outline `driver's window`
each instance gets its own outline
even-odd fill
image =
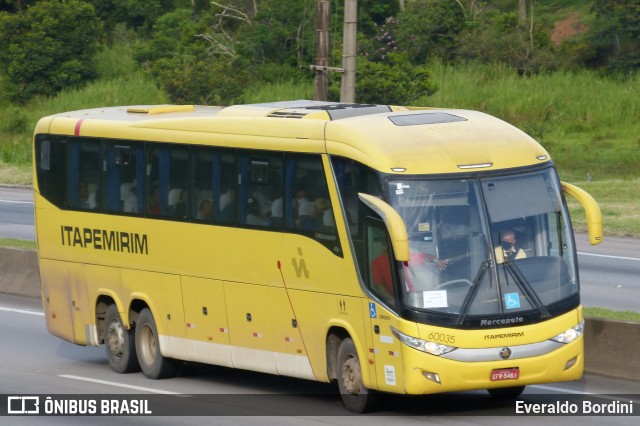
[[[395,306],[394,287],[395,289],[395,275],[393,265],[393,259],[387,231],[382,222],[376,222],[367,224],[367,232],[366,236],[367,240],[367,263],[368,267],[367,284],[371,291],[391,306]]]

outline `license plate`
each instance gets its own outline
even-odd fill
[[[490,376],[491,381],[496,381],[515,380],[519,379],[519,368],[515,368],[495,369],[491,371],[491,378]]]

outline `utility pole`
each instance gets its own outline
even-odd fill
[[[329,24],[330,0],[317,0],[316,40],[316,54],[315,63],[312,67],[315,71],[315,83],[314,100],[328,101],[328,67]]]
[[[341,88],[340,101],[346,103],[355,103],[355,83],[356,61],[356,42],[357,20],[357,0],[345,0],[345,8],[343,38],[343,66],[344,72],[342,77]]]

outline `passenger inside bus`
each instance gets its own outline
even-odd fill
[[[277,227],[281,227],[283,224],[283,199],[284,198],[280,197],[272,202],[271,209],[271,221],[273,226]]]
[[[294,203],[294,207],[296,215],[296,224],[299,229],[304,229],[309,230],[313,229],[313,216],[314,208],[313,203],[307,197],[307,193],[306,189],[302,188],[297,188]]]
[[[322,231],[324,228],[324,213],[329,210],[329,203],[325,198],[319,197],[314,200],[313,206],[313,210],[310,223],[309,224],[311,230],[315,230]]]
[[[136,193],[136,179],[129,183],[125,183],[121,184],[120,192],[121,200],[123,204],[123,212],[130,213],[137,213],[137,207],[138,205]]]
[[[174,215],[178,217],[185,218],[188,216],[188,212],[187,191],[183,189],[179,189],[179,195],[177,201],[172,204],[173,208]]]
[[[255,198],[251,197],[247,199],[247,209],[246,224],[256,226],[270,226],[270,220],[262,214],[258,201]]]
[[[220,196],[219,207],[219,217],[220,221],[225,222],[231,222],[234,220],[235,204],[235,190],[230,188],[226,191]]]
[[[161,215],[160,198],[160,187],[156,186],[152,188],[149,199],[149,203],[148,212],[153,215]]]
[[[94,209],[97,207],[96,198],[96,192],[95,185],[91,185],[94,187],[92,192],[89,184],[82,180],[79,184],[79,208],[84,209]]]
[[[210,221],[213,219],[213,204],[211,200],[204,199],[200,204],[198,211],[197,219],[199,220]]]

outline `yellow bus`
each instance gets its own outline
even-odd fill
[[[38,121],[34,137],[34,180],[37,239],[43,304],[49,332],[78,345],[105,346],[110,368],[119,374],[139,370],[152,380],[174,375],[177,361],[192,361],[326,382],[336,382],[346,408],[357,413],[372,410],[380,393],[418,394],[485,389],[495,396],[518,396],[526,385],[579,379],[583,371],[583,326],[575,245],[564,193],[574,196],[585,208],[592,245],[602,241],[600,210],[594,200],[580,188],[559,181],[549,154],[527,134],[493,116],[466,110],[334,103],[305,100],[224,107],[170,105],[97,108],[51,115]]]

